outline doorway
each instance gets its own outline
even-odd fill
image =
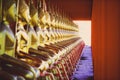
[[[73,22],[78,25],[79,29],[79,35],[84,41],[86,45],[91,46],[91,20],[74,20]]]

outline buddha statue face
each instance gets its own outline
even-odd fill
[[[19,3],[19,14],[20,18],[24,19],[28,24],[30,20],[31,19],[30,14],[29,8],[25,1],[23,0],[21,0]]]
[[[17,9],[16,5],[16,1],[14,0],[3,0],[2,5],[3,3],[5,4],[1,6],[4,8],[2,8],[3,10],[3,20],[9,22],[9,23],[14,22],[16,21]]]

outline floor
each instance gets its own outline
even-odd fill
[[[93,80],[93,67],[92,58],[91,47],[89,46],[85,46],[82,52],[81,57],[78,62],[76,66],[75,72],[74,70],[72,77],[72,80]]]

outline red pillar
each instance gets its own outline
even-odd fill
[[[118,0],[93,0],[92,18],[92,50],[93,54],[94,70],[94,80],[120,80],[120,46],[120,13],[120,1]]]

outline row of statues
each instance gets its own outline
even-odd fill
[[[72,22],[72,20],[63,14],[60,14],[59,10],[54,8],[53,5],[44,0],[0,0],[0,79],[9,80],[69,80],[69,77],[65,70],[67,69],[64,64],[60,60],[65,56],[76,46],[81,42],[81,39],[77,36],[78,30],[78,26]]]

